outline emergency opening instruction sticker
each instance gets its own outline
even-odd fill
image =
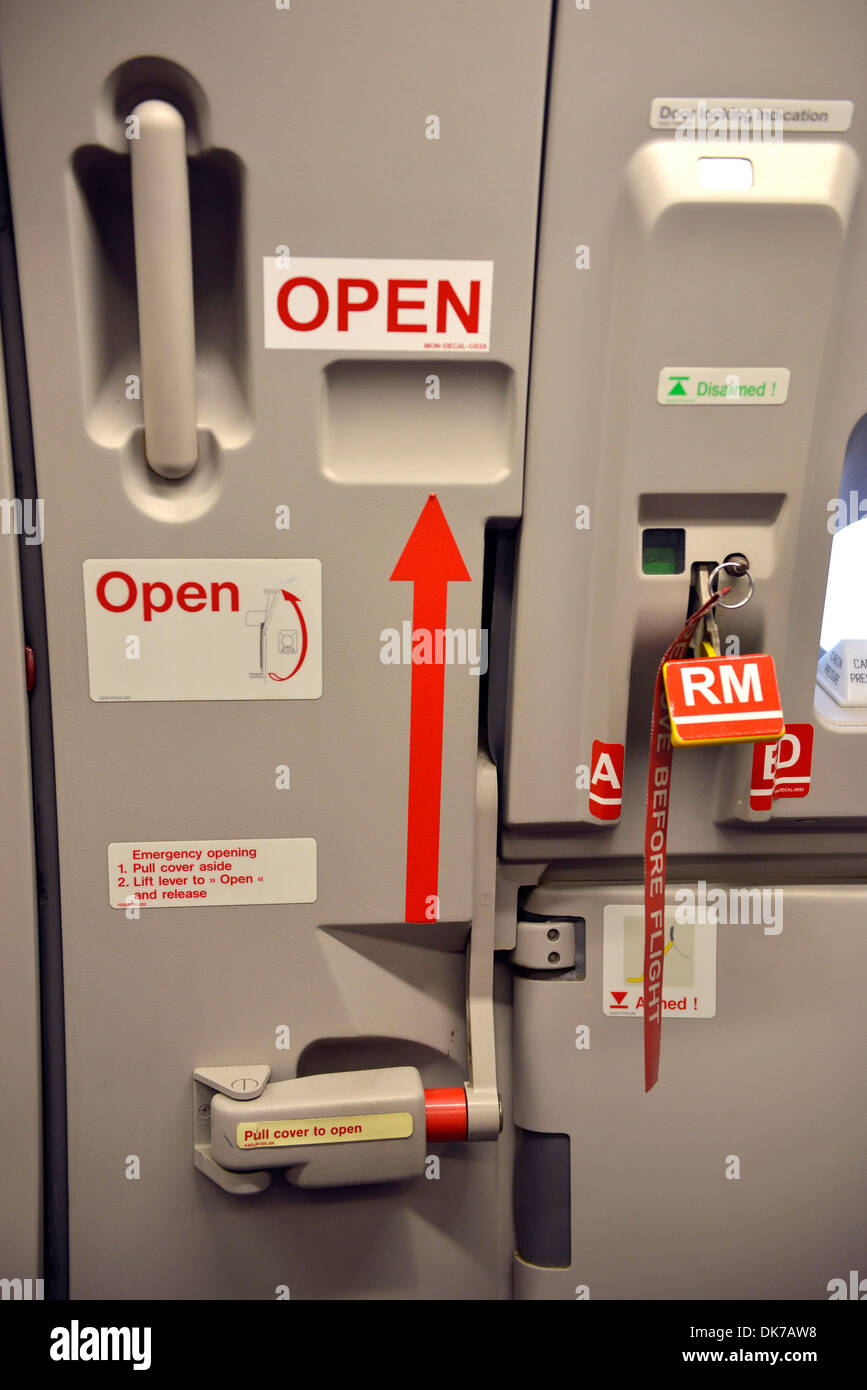
[[[284,1147],[408,1138],[413,1135],[413,1118],[409,1111],[373,1114],[241,1122],[236,1125],[236,1146],[246,1150],[268,1147]]]
[[[86,560],[83,569],[90,693],[93,701],[258,700],[317,699],[322,693],[322,616],[321,565],[319,559],[180,559]]]
[[[135,903],[145,907],[216,906],[239,905],[313,903],[317,896],[317,845],[313,838],[279,839],[133,842],[113,843],[108,846],[109,901],[112,907],[125,908]]]
[[[718,367],[662,367],[658,379],[657,402],[666,405],[778,405],[786,402],[789,390],[790,372],[788,368]]]
[[[663,955],[662,1008],[664,1018],[713,1018],[716,1013],[716,972],[717,930],[715,909],[698,906],[691,909],[673,904],[665,909],[665,943]],[[644,961],[645,927],[643,905],[607,905],[603,917],[603,1013],[612,1017],[644,1017]]]

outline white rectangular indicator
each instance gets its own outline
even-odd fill
[[[665,944],[663,960],[662,1020],[713,1018],[716,1013],[716,983],[717,919],[715,909],[698,906],[691,910],[673,904],[665,909]],[[644,1017],[644,907],[637,905],[607,905],[603,915],[603,1013],[611,1017]]]

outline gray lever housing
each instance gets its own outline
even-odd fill
[[[216,1090],[210,1102],[210,1138],[196,1145],[197,1165],[222,1186],[240,1193],[260,1190],[269,1184],[269,1169],[283,1168],[288,1182],[300,1187],[330,1187],[387,1182],[422,1175],[426,1154],[425,1094],[419,1071],[409,1066],[303,1077],[257,1086],[246,1100],[236,1084]],[[217,1169],[244,1174],[253,1185],[223,1182]],[[199,1084],[214,1085],[205,1068],[195,1074]],[[245,1068],[247,1075],[262,1068]],[[209,1162],[197,1161],[201,1152]]]

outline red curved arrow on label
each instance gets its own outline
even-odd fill
[[[293,605],[299,619],[301,632],[301,652],[294,669],[285,676],[279,676],[269,670],[268,674],[270,679],[277,681],[282,681],[290,679],[297,672],[304,660],[307,652],[308,638],[306,624],[300,606],[300,602],[295,595],[285,590],[281,590],[283,597]]]

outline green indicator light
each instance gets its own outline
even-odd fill
[[[645,574],[673,574],[678,573],[677,556],[674,546],[656,546],[644,549],[642,567]]]
[[[683,573],[685,565],[685,530],[681,528],[665,528],[660,527],[643,529],[641,540],[642,570],[645,575],[666,575]]]

